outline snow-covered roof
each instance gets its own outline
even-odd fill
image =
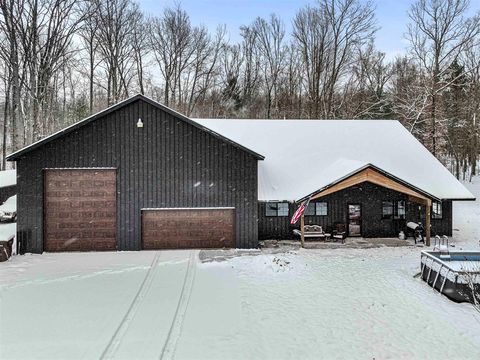
[[[259,200],[298,200],[359,170],[370,164],[435,198],[465,200],[474,199],[473,195],[409,132],[398,121],[388,120],[282,120],[192,119],[202,125],[264,156],[265,160],[258,163],[258,182]]]
[[[16,185],[16,170],[3,170],[5,171],[0,171],[0,188],[5,187]]]

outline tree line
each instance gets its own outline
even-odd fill
[[[301,8],[290,18],[291,30],[287,33],[285,20],[274,14],[265,18],[259,17],[240,27],[240,41],[230,41],[224,24],[212,32],[202,25],[193,25],[187,12],[179,6],[165,9],[159,16],[146,15],[134,0],[0,0],[0,70],[2,99],[0,121],[2,131],[0,169],[6,168],[5,155],[138,92],[145,94],[188,116],[219,118],[367,119],[397,119],[458,177],[475,175],[480,146],[478,121],[480,117],[480,14],[469,16],[470,0],[417,0],[409,9],[405,35],[408,45],[405,54],[389,60],[375,45],[375,36],[378,29],[374,3],[367,0],[319,0]]]

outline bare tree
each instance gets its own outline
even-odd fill
[[[4,169],[6,165],[5,160],[8,139],[13,149],[24,144],[24,127],[23,118],[21,112],[21,88],[24,81],[24,75],[22,72],[21,54],[18,24],[24,15],[26,5],[24,1],[10,0],[0,1],[1,16],[0,27],[2,38],[0,45],[0,57],[4,62],[4,83],[5,90],[4,113],[4,127],[2,163]],[[10,140],[8,137],[7,132],[10,134]]]
[[[373,4],[369,1],[364,4],[357,0],[320,0],[317,7],[308,6],[299,11],[294,19],[294,38],[305,64],[307,83],[307,89],[312,105],[310,116],[335,117],[335,95],[336,87],[351,65],[355,50],[367,44],[371,39],[376,30]]]
[[[392,75],[391,66],[385,62],[385,54],[375,50],[373,42],[364,49],[360,48],[357,53],[350,72],[350,78],[347,84],[345,91],[347,97],[343,101],[348,110],[344,111],[345,117],[356,118],[370,118],[374,119],[381,118],[386,118],[391,114],[390,107],[390,103],[387,90],[387,85]]]
[[[96,5],[96,11],[98,19],[98,33],[97,38],[99,50],[102,57],[102,65],[105,69],[107,80],[106,91],[107,89],[107,103],[110,104],[117,102],[124,97],[128,97],[131,81],[134,76],[135,60],[135,52],[133,49],[133,28],[132,24],[135,16],[134,10],[132,4],[129,0],[94,0]]]
[[[284,25],[280,18],[273,13],[268,20],[257,18],[254,22],[251,27],[255,37],[255,49],[259,55],[260,67],[262,71],[266,101],[265,109],[266,119],[271,117],[272,100],[274,103],[275,108],[278,112],[277,86],[280,75],[285,65],[284,60],[284,46],[283,42],[285,33]]]
[[[472,43],[472,39],[478,36],[480,32],[480,18],[476,16],[471,18],[465,17],[469,6],[469,0],[417,0],[412,6],[409,12],[411,22],[408,26],[407,37],[411,45],[411,51],[417,63],[429,78],[425,87],[428,97],[428,113],[422,114],[430,121],[430,148],[433,154],[437,156],[438,128],[438,122],[442,120],[441,106],[439,106],[440,96],[445,87],[442,83],[442,76],[453,62]]]
[[[98,51],[99,25],[99,20],[97,16],[97,5],[93,2],[87,2],[82,5],[82,10],[85,15],[85,19],[79,30],[79,33],[85,46],[88,56],[88,72],[89,90],[89,110],[92,114],[94,105],[94,85],[95,81],[94,78],[96,69],[100,62],[95,58]]]
[[[258,54],[255,50],[256,34],[249,26],[244,26],[240,28],[242,38],[241,49],[243,55],[244,65],[242,71],[241,81],[242,85],[242,103],[245,108],[248,108],[249,116],[247,117],[252,117],[252,113],[256,112],[253,106],[255,103],[257,93],[259,88],[260,76],[260,61],[258,57]]]
[[[135,60],[139,89],[141,94],[145,94],[144,75],[144,67],[145,63],[144,59],[148,52],[148,42],[147,33],[148,29],[144,19],[144,16],[137,4],[133,4],[132,11],[131,19],[132,33],[132,46],[134,53],[134,62]]]
[[[477,173],[480,146],[478,121],[480,114],[480,26],[478,17],[466,17],[469,0],[417,0],[409,12],[410,20],[407,37],[411,44],[411,52],[390,62],[376,49],[374,36],[376,29],[373,3],[367,0],[318,0],[312,5],[301,8],[294,17],[291,35],[285,32],[283,20],[273,14],[267,18],[256,18],[249,24],[240,28],[240,41],[229,41],[224,25],[213,32],[192,23],[187,13],[179,6],[166,9],[158,17],[146,18],[140,7],[131,0],[0,0],[0,83],[1,105],[0,168],[6,168],[5,157],[7,153],[138,91],[160,100],[179,111],[194,116],[255,118],[262,117],[304,118],[397,118],[418,138],[432,149],[436,156],[451,166],[451,171],[466,178]]]
[[[150,32],[150,43],[155,59],[164,79],[164,103],[168,106],[179,102],[181,89],[180,78],[182,73],[188,65],[193,52],[192,39],[192,29],[189,18],[186,12],[179,7],[166,9],[162,18],[153,18]]]

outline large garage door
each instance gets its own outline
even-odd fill
[[[235,212],[233,208],[191,208],[189,209],[148,209],[142,211],[142,237],[144,249],[172,249],[195,248],[231,248],[235,247]]]
[[[78,169],[58,170],[45,170],[45,194],[44,251],[85,251],[116,250],[116,171],[112,169]]]

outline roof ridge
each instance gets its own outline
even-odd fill
[[[176,111],[147,96],[140,93],[134,95],[91,115],[68,126],[56,132],[22,148],[10,154],[5,158],[9,161],[14,161],[23,155],[60,137],[71,132],[112,112],[138,100],[142,100],[161,110],[162,110],[200,129],[249,153],[258,159],[263,160],[264,156],[228,138]]]

